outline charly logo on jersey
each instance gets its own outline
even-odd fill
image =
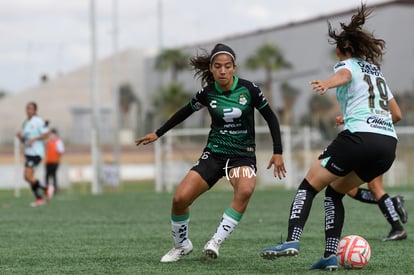
[[[211,100],[210,103],[210,107],[212,108],[216,108],[217,106],[217,101],[215,100]]]
[[[191,101],[191,103],[193,106],[195,110],[199,110],[203,108],[204,106],[200,103],[198,98],[201,93],[202,93],[204,89],[202,89],[198,91]]]
[[[239,97],[239,104],[243,105],[243,106],[247,104],[247,100],[244,94],[240,94]]]
[[[199,109],[203,108],[203,106],[200,102],[196,102],[194,105],[195,110],[201,110]]]
[[[259,96],[262,100],[263,103],[266,99],[262,91],[260,91],[259,94]]]
[[[344,62],[340,62],[336,64],[334,68],[335,69],[339,68],[340,67],[345,65],[345,63]]]

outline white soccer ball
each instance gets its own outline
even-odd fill
[[[371,254],[371,249],[369,243],[363,238],[359,236],[355,235],[350,235],[345,237],[340,240],[337,253],[337,257],[338,263],[346,269],[361,269],[369,262]]]

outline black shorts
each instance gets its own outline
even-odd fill
[[[351,133],[348,129],[338,134],[334,141],[329,145],[319,157],[323,166],[332,173],[338,176],[344,176],[353,170],[364,182],[369,182],[376,177],[386,172],[391,166],[395,158],[397,140],[390,136],[383,135],[365,132],[361,132]]]
[[[25,155],[25,167],[31,168],[35,168],[41,162],[42,158],[39,156],[33,156]]]
[[[239,176],[241,174],[251,176],[256,176],[251,174],[257,172],[256,163],[256,157],[233,157],[225,156],[213,153],[209,149],[205,148],[203,152],[196,164],[190,169],[197,172],[207,183],[210,189],[216,184],[219,179],[225,176],[229,179],[233,177]],[[240,167],[242,166],[250,166],[253,170],[252,172],[250,168],[249,171],[240,171],[229,173],[232,168]]]

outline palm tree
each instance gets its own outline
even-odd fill
[[[153,103],[157,110],[159,110],[159,114],[165,119],[171,117],[177,110],[181,106],[183,106],[190,101],[189,95],[186,93],[182,84],[178,83],[171,82],[170,84],[163,88],[158,96],[154,97]]]
[[[249,57],[246,61],[246,67],[250,69],[254,70],[262,68],[265,70],[265,84],[264,92],[270,104],[272,105],[272,81],[273,83],[272,73],[283,69],[287,69],[292,67],[290,63],[286,61],[281,51],[276,44],[272,44],[266,43],[257,49],[256,53]]]
[[[137,97],[135,95],[131,85],[127,83],[128,84],[122,84],[119,88],[119,103],[121,114],[121,126],[124,128],[129,127],[128,115],[129,115],[131,104],[137,101]]]
[[[171,79],[170,83],[166,87],[162,87],[159,92],[154,98],[153,100],[155,107],[159,110],[161,110],[159,114],[161,119],[163,120],[167,118],[175,112],[180,105],[183,105],[183,98],[187,98],[185,91],[182,85],[178,83],[178,73],[185,69],[189,66],[189,56],[183,53],[181,49],[164,49],[157,57],[155,63],[155,68],[160,71],[171,70]]]
[[[188,62],[189,56],[185,54],[179,49],[164,49],[157,57],[155,62],[155,68],[161,71],[171,70],[171,81],[175,83],[177,82],[178,74],[178,72],[184,70],[189,64]]]
[[[283,107],[282,111],[281,124],[285,125],[289,125],[291,121],[292,114],[292,110],[295,103],[298,95],[299,95],[299,90],[296,88],[292,86],[287,82],[283,82],[280,87],[281,88],[281,92],[283,99],[284,104]]]

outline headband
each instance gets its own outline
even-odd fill
[[[215,56],[219,55],[220,54],[226,54],[230,56],[232,59],[234,64],[235,60],[235,58],[233,54],[228,51],[219,51],[211,55],[210,60],[210,62],[211,64]]]

